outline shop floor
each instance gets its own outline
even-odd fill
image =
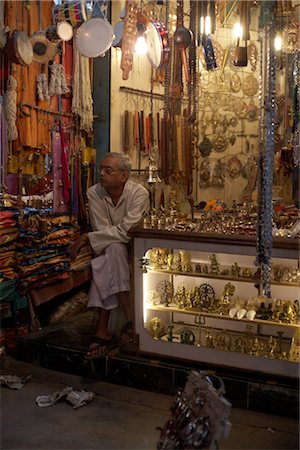
[[[239,370],[204,364],[159,357],[158,355],[147,355],[139,353],[123,353],[117,347],[104,357],[93,361],[86,360],[84,356],[92,337],[92,318],[90,312],[84,312],[64,322],[46,326],[42,329],[19,337],[15,357],[19,360],[50,369],[77,375],[95,378],[102,381],[169,395],[174,395],[178,389],[185,385],[187,375],[192,369],[208,371],[208,373],[220,376],[224,381],[226,392],[226,397],[234,407],[241,408],[288,417],[298,418],[299,400],[299,391],[298,380],[287,378],[271,377],[267,375]]]

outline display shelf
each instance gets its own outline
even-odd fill
[[[171,306],[147,305],[147,310],[175,313],[182,313],[195,316],[214,318],[221,320],[228,320],[239,323],[253,324],[264,325],[270,325],[278,327],[289,328],[293,329],[296,328],[300,328],[300,324],[298,323],[293,324],[287,323],[278,322],[270,320],[256,319],[250,320],[243,318],[239,319],[235,317],[232,318],[228,315],[223,315],[211,313],[204,312],[199,310],[186,308],[187,309],[181,309],[175,306]]]
[[[173,232],[137,229],[132,232],[134,247],[133,270],[135,320],[135,330],[138,336],[139,350],[142,353],[195,361],[227,367],[295,378],[299,378],[299,365],[294,354],[292,359],[291,345],[296,331],[300,329],[299,318],[292,314],[288,307],[296,308],[299,303],[299,285],[295,282],[271,280],[272,294],[271,299],[259,296],[259,278],[255,277],[256,239],[251,236],[227,236],[205,235],[197,233]],[[270,309],[275,315],[276,319],[239,317],[229,315],[228,305],[221,313],[209,309],[219,308],[226,286],[232,284],[234,289],[233,299],[243,307],[251,305],[251,301],[265,300],[266,308],[270,303]],[[285,270],[286,275],[298,270],[299,244],[295,245],[295,241],[278,239],[274,241],[273,256],[273,264]],[[195,287],[209,286],[211,295],[205,303],[201,297],[201,310],[190,302],[195,302]],[[236,275],[230,272],[233,266],[238,267],[240,275],[245,269],[251,274],[251,278]],[[190,337],[194,335],[192,342],[178,339],[178,335],[187,331]],[[284,305],[278,316],[277,305],[278,299]],[[150,291],[158,297],[153,303]],[[171,256],[167,262],[168,254],[175,255],[175,264]],[[160,255],[155,261],[157,249]],[[202,266],[195,270],[196,263]],[[158,258],[166,258],[164,263]],[[212,340],[207,339],[210,333]],[[180,269],[177,270],[178,259]],[[227,346],[226,339],[231,342]],[[229,273],[221,274],[225,270]]]
[[[218,275],[207,273],[201,273],[193,271],[184,272],[182,271],[170,271],[166,269],[154,269],[150,267],[147,267],[147,271],[154,273],[164,273],[170,275],[183,275],[189,277],[194,277],[211,279],[215,279],[219,280],[219,279],[237,282],[241,282],[252,283],[252,284],[257,281],[253,278],[247,277],[234,277],[230,275],[226,275],[222,274]],[[273,280],[270,281],[272,285],[288,286],[295,287],[299,287],[299,283],[288,282],[286,281],[281,282]],[[230,269],[230,267],[225,267],[222,269]],[[258,269],[253,269],[256,270]]]

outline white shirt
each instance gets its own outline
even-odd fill
[[[116,206],[104,187],[100,183],[96,184],[89,188],[87,195],[89,206],[90,221],[93,231],[88,233],[88,237],[91,245],[95,253],[99,256],[109,244],[117,242],[127,243],[130,239],[127,233],[131,228],[139,224],[142,218],[143,214],[149,210],[149,193],[145,187],[128,180],[125,185],[122,193]]]

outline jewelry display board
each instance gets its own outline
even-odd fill
[[[271,278],[273,298],[258,296],[258,286],[261,274],[255,265],[256,246],[254,237],[245,237],[202,235],[191,232],[171,232],[139,229],[133,232],[134,250],[135,327],[138,338],[140,352],[234,368],[293,378],[297,378],[299,374],[298,360],[299,352],[296,342],[299,331],[298,317],[299,311],[299,292],[298,247],[295,241],[283,242],[279,240],[274,242],[272,271]]]

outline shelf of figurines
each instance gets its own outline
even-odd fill
[[[300,346],[300,327],[299,320],[295,323],[285,323],[271,318],[267,319],[247,317],[247,308],[241,308],[237,311],[225,312],[210,312],[204,311],[200,308],[180,308],[173,301],[167,305],[152,305],[148,301],[144,306],[144,319],[142,328],[139,327],[140,352],[170,356],[181,359],[190,360],[230,367],[242,368],[244,370],[295,378],[299,378]]]
[[[200,322],[207,323],[206,318],[216,319],[224,321],[237,322],[251,325],[255,324],[259,326],[266,325],[272,325],[282,329],[285,328],[300,329],[300,321],[293,316],[295,321],[289,322],[284,322],[285,318],[276,320],[274,315],[271,314],[277,314],[277,310],[272,310],[261,306],[258,312],[266,318],[256,318],[253,313],[253,310],[242,307],[238,308],[236,307],[230,308],[229,313],[221,312],[210,312],[204,311],[200,308],[181,308],[177,305],[173,303],[166,305],[152,305],[147,302],[147,309],[152,311],[172,313],[182,313],[193,316],[196,322],[200,320]],[[293,302],[286,302],[287,309],[292,308]],[[269,315],[269,319],[267,319],[268,313]],[[282,301],[281,305],[284,305]]]
[[[300,347],[300,326],[299,293],[300,275],[298,247],[291,244],[292,240],[276,241],[269,273],[270,290],[264,292],[262,268],[256,265],[256,239],[252,236],[230,236],[202,235],[191,232],[174,232],[138,229],[132,233],[134,238],[135,302],[136,331],[139,336],[139,350],[146,353],[163,355],[181,359],[221,365],[273,375],[299,378],[298,366]]]
[[[192,265],[195,266],[196,270],[192,268],[190,271],[172,271],[165,269],[157,269],[147,268],[147,272],[154,273],[164,273],[170,275],[184,275],[190,277],[194,277],[221,280],[219,279],[231,281],[252,283],[255,282],[259,283],[259,271],[247,267],[243,268],[237,265],[237,263],[233,266],[222,266],[219,274],[215,273],[209,273],[206,265],[203,265],[204,271],[199,263],[196,263]],[[295,267],[291,269],[287,268],[276,268],[272,268],[271,282],[273,285],[288,286],[293,286],[298,287],[300,282],[300,270]],[[232,272],[236,272],[237,276],[233,275]]]
[[[152,209],[144,218],[143,223],[139,228],[150,231],[156,231],[182,233],[191,232],[195,235],[212,234],[216,236],[239,237],[255,237],[257,233],[257,205],[250,203],[245,203],[241,205],[235,203],[231,209],[227,210],[222,206],[217,209],[216,205],[212,205],[214,208],[206,210],[193,209],[191,216],[179,212],[175,200],[168,211],[162,208],[156,210]],[[274,205],[273,211],[272,230],[273,240],[281,241],[297,240],[300,235],[299,209],[294,206],[285,207],[281,205]]]
[[[288,285],[291,290],[289,294],[293,299],[268,298],[262,295],[252,294],[257,290],[254,286],[250,289],[241,288],[245,280],[254,281],[244,277],[235,279],[241,283],[236,292],[240,295],[234,296],[236,289],[233,275],[230,279],[221,277],[222,270],[216,263],[216,255],[210,254],[211,266],[205,264],[205,272],[194,272],[170,271],[157,268],[152,270],[149,265],[143,271],[143,276],[146,286],[144,293],[144,306],[147,332],[155,340],[184,344],[189,344],[197,347],[227,351],[290,362],[299,362],[299,340],[296,336],[300,334],[299,301],[294,299],[295,290],[299,285],[295,282]],[[172,254],[172,259],[185,257],[189,259],[191,253],[181,250],[174,254],[165,249],[167,254]],[[186,275],[196,277],[192,286],[188,284]],[[209,279],[215,279],[214,287],[208,283]],[[150,256],[156,253],[156,249],[151,248]],[[191,269],[193,265],[189,262],[185,269]],[[239,296],[246,294],[247,299],[242,300]],[[248,273],[252,273],[250,268],[246,268]],[[237,264],[232,265],[235,272]],[[200,278],[202,283],[197,282]]]
[[[168,304],[158,304],[160,297],[157,291],[149,290],[146,294],[146,315],[147,319],[145,327],[149,335],[155,339],[175,343],[192,345],[197,347],[242,353],[248,355],[257,356],[294,362],[299,362],[299,339],[300,333],[299,310],[298,302],[266,299],[262,296],[250,299],[246,302],[235,303],[224,302],[224,296],[220,299],[213,298],[205,307],[203,302],[197,307],[180,303],[183,292],[193,302],[193,294],[199,294],[197,286],[191,292],[181,284]],[[166,289],[170,288],[169,284],[164,283]],[[257,304],[260,308],[254,309]]]
[[[173,250],[159,247],[155,247],[148,250],[141,261],[141,266],[144,272],[157,273],[178,276],[183,275],[189,277],[203,278],[207,279],[224,280],[235,282],[245,282],[254,284],[258,286],[261,280],[261,268],[244,266],[235,261],[230,264],[220,263],[218,254],[203,252],[202,255],[203,260],[193,261],[190,251],[175,249]],[[275,259],[272,263],[270,277],[270,282],[274,285],[298,287],[300,283],[300,274],[299,261],[287,264],[283,263],[279,259]]]
[[[190,349],[197,349],[218,350],[222,352],[229,352],[281,361],[288,363],[295,363],[299,362],[299,326],[295,331],[291,337],[285,337],[283,332],[278,330],[276,334],[265,335],[257,334],[253,329],[253,324],[246,325],[245,331],[214,327],[205,325],[205,316],[197,315],[199,325],[186,324],[173,322],[165,323],[160,317],[154,316],[144,325],[147,333],[153,340],[157,342],[188,345]]]

